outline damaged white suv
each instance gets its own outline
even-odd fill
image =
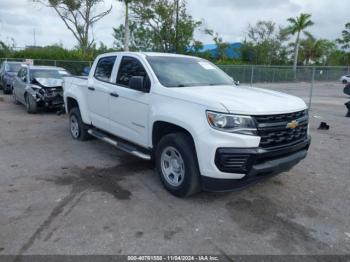
[[[263,179],[290,169],[306,156],[310,143],[308,132],[308,110],[303,100],[294,96],[272,91],[244,86],[236,86],[232,78],[208,61],[194,57],[180,55],[153,53],[109,53],[97,57],[87,78],[79,77],[65,77],[63,86],[66,110],[69,114],[70,133],[74,139],[85,140],[90,136],[96,137],[118,148],[143,159],[149,160],[154,159],[160,178],[167,190],[177,196],[186,197],[202,190],[215,191],[227,191]]]

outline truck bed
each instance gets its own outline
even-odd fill
[[[88,83],[88,76],[67,76],[62,79],[64,79],[63,84],[63,88],[65,89],[69,88],[74,85],[77,86],[81,86],[86,87]]]

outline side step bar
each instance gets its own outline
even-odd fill
[[[144,153],[137,149],[137,147],[130,144],[126,142],[119,141],[98,130],[94,129],[90,129],[89,128],[88,133],[94,137],[103,141],[121,150],[140,158],[146,160],[150,160],[151,156],[148,154]]]

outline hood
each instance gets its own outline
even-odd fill
[[[201,104],[218,108],[224,107],[230,113],[254,115],[274,114],[289,113],[303,110],[307,108],[305,102],[300,98],[279,92],[269,90],[260,88],[254,88],[246,86],[193,86],[195,87],[176,88],[172,88],[174,93],[175,97],[186,100],[195,101]]]
[[[63,80],[62,79],[50,78],[35,78],[32,82],[32,84],[36,84],[40,86],[40,87],[47,88],[57,87],[61,87],[62,85]]]

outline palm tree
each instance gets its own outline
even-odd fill
[[[293,69],[296,75],[297,64],[300,44],[300,35],[302,32],[308,35],[310,34],[304,30],[307,29],[305,28],[312,26],[314,23],[310,20],[311,16],[311,14],[309,14],[301,13],[299,17],[286,19],[290,24],[290,25],[287,29],[289,34],[293,35],[297,34],[294,48],[294,60]]]

